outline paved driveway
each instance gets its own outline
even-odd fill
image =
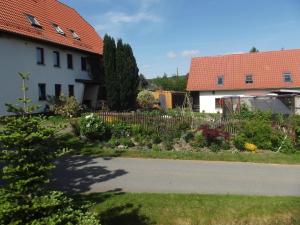
[[[136,159],[112,158],[91,158],[78,156],[74,157],[65,158],[57,162],[57,168],[55,172],[55,178],[53,185],[62,189],[74,192],[88,193],[112,191],[135,192],[166,193],[190,193],[213,194],[273,195],[294,195],[300,196],[300,166],[258,164],[246,163],[214,162],[170,160]]]

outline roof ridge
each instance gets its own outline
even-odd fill
[[[256,54],[265,54],[272,53],[283,52],[300,51],[300,48],[296,48],[292,49],[288,49],[274,50],[266,51],[256,52],[252,52],[236,53],[226,54],[206,56],[203,56],[193,57],[192,60],[197,59],[210,58],[225,57],[241,55]]]

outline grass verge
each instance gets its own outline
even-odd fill
[[[300,164],[300,153],[290,154],[286,154],[270,152],[258,153],[255,154],[251,153],[233,153],[229,151],[223,151],[218,153],[208,152],[183,152],[163,151],[159,151],[149,150],[145,151],[137,150],[121,150],[105,149],[97,147],[83,147],[78,153],[83,155],[87,155],[101,157],[117,157],[138,158],[161,159],[186,160],[193,160],[216,161],[243,162],[263,163],[284,164],[293,164],[295,165]]]
[[[293,225],[300,224],[300,197],[265,197],[233,196],[211,195],[196,195],[192,194],[188,195],[178,194],[128,194],[104,193],[102,194],[95,194],[81,197],[97,204],[90,209],[99,215],[102,225],[148,225],[152,224],[167,225],[200,225],[204,224],[217,225],[251,225],[255,224],[264,225]]]
[[[300,165],[300,152],[293,154],[288,154],[278,153],[267,151],[262,152],[253,154],[253,153],[242,152],[222,151],[217,153],[211,152],[190,152],[184,151],[180,152],[170,151],[139,150],[120,150],[104,148],[98,144],[89,144],[82,141],[78,138],[71,135],[63,135],[59,141],[59,146],[65,146],[69,148],[74,150],[73,154],[79,155],[83,155],[95,157],[116,157],[161,159],[186,160],[193,160],[216,161],[243,162],[262,163],[285,164]]]

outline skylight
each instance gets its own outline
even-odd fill
[[[74,39],[79,40],[80,40],[80,36],[73,30],[70,30],[70,32],[71,32]]]
[[[55,27],[56,32],[62,35],[65,35],[64,31],[56,24],[53,24],[54,29]]]
[[[291,73],[288,72],[283,74],[284,82],[292,82],[292,77]]]
[[[26,15],[28,19],[32,26],[42,27],[38,20],[37,19],[37,18],[31,15],[28,14]]]
[[[247,84],[252,84],[253,82],[253,76],[251,75],[246,75],[245,82]]]
[[[218,76],[217,79],[217,85],[224,85],[224,76]]]

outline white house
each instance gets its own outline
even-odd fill
[[[75,96],[79,102],[92,106],[97,104],[101,84],[99,80],[92,79],[92,77],[101,77],[102,74],[92,74],[100,68],[92,68],[101,66],[103,48],[103,44],[102,40],[93,27],[84,20],[75,10],[56,0],[0,0],[0,77],[0,115],[6,114],[6,110],[5,103],[15,103],[17,98],[21,97],[21,81],[17,74],[20,72],[28,72],[31,74],[28,82],[29,90],[28,94],[32,101],[42,106],[46,104],[46,96],[57,96],[63,93],[70,96]]]
[[[288,50],[252,53],[226,55],[222,56],[203,57],[193,58],[191,64],[190,71],[188,79],[187,90],[190,91],[193,98],[193,105],[195,110],[201,112],[213,113],[222,112],[222,98],[230,96],[238,96],[242,97],[251,96],[264,96],[282,89],[296,91],[300,91],[300,48],[293,50]]]

